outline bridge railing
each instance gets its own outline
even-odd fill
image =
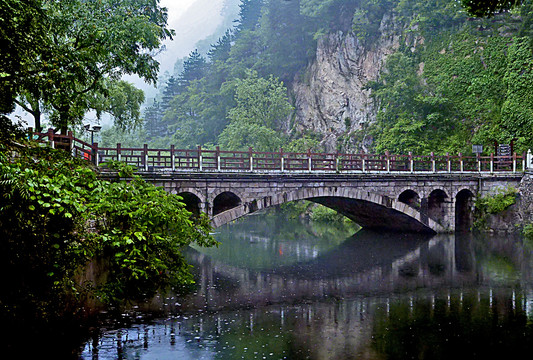
[[[99,147],[97,143],[91,145],[74,137],[70,131],[67,135],[59,135],[50,130],[45,133],[31,133],[33,140],[70,151],[72,155],[92,162],[99,166],[111,160],[118,160],[134,166],[141,171],[215,171],[238,172],[364,172],[421,173],[437,173],[456,172],[465,173],[484,172],[488,173],[501,172],[522,172],[533,165],[532,155],[525,155],[497,156],[492,154],[485,156],[443,155],[415,155],[410,153],[405,155],[386,154],[376,154],[314,153],[310,151],[304,153],[286,152],[281,149],[277,152],[257,152],[250,148],[246,151],[221,151],[218,146],[214,149],[177,149],[173,146],[167,149],[152,149],[145,145],[141,148],[122,147],[120,143],[113,147]]]
[[[66,135],[61,134],[57,134],[51,129],[44,133],[34,132],[31,127],[28,131],[31,139],[39,143],[51,146],[51,147],[64,150],[71,152],[72,156],[89,161],[94,161],[96,154],[95,147],[88,143],[74,137],[72,132],[68,131]]]

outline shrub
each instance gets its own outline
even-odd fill
[[[502,212],[512,205],[516,203],[517,189],[511,186],[509,186],[503,189],[499,189],[499,191],[492,195],[485,196],[476,201],[475,207],[482,212],[490,214],[497,214]]]

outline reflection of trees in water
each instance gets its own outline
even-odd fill
[[[389,359],[441,359],[458,358],[481,359],[519,358],[526,354],[530,354],[533,349],[533,326],[532,319],[528,319],[528,305],[533,299],[533,293],[526,294],[515,289],[486,289],[482,292],[474,291],[458,292],[436,295],[430,297],[412,298],[407,302],[403,299],[393,301],[388,306],[377,311],[374,317],[374,327],[372,335],[374,349]]]
[[[141,350],[157,349],[160,355],[165,347],[170,355],[180,351],[185,358],[197,359],[204,358],[237,359],[244,358],[333,359],[434,359],[465,358],[477,359],[516,358],[521,354],[528,354],[533,344],[533,332],[530,306],[533,302],[533,292],[526,293],[512,288],[487,288],[481,291],[473,290],[445,290],[428,293],[424,291],[378,297],[358,297],[350,299],[332,299],[307,303],[278,305],[235,311],[184,316],[103,335],[93,343],[101,346],[100,353],[121,353],[123,358],[130,358]]]
[[[263,271],[241,269],[213,260],[204,254],[194,253],[200,275],[196,294],[188,298],[163,297],[157,307],[175,314],[180,311],[193,313],[157,324],[122,331],[120,343],[115,332],[101,349],[120,346],[124,354],[133,354],[141,348],[160,350],[163,342],[176,351],[188,353],[190,358],[247,358],[254,357],[306,359],[395,359],[416,358],[421,359],[468,358],[517,358],[520,352],[530,353],[533,342],[533,296],[530,258],[524,253],[521,241],[513,241],[509,238],[487,237],[482,238],[443,236],[426,239],[416,239],[395,235],[377,237],[368,232],[361,232],[338,247],[304,263]],[[496,255],[507,260],[504,266],[497,262],[492,267],[499,267],[497,281],[491,277],[494,271],[486,268],[487,260]],[[507,270],[509,276],[500,276]],[[516,279],[517,268],[521,276]]]
[[[330,231],[317,231],[314,225],[297,219],[289,219],[283,214],[264,213],[249,216],[244,220],[217,229],[216,239],[222,244],[217,249],[198,249],[202,252],[225,263],[240,267],[259,269],[275,267],[314,258],[321,253],[337,246],[353,234],[349,227],[338,229],[329,225]]]

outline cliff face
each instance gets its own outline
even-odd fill
[[[498,233],[519,233],[525,225],[533,223],[533,174],[529,173],[526,173],[517,188],[518,192],[517,194],[516,203],[512,205],[501,213],[495,214],[488,214],[486,215],[484,227],[479,230],[484,231]]]
[[[323,36],[318,42],[315,61],[308,68],[303,78],[294,82],[292,89],[296,114],[293,131],[318,133],[323,136],[323,143],[327,151],[365,149],[371,144],[372,139],[365,135],[365,125],[375,120],[377,111],[376,107],[372,100],[370,90],[364,88],[368,82],[377,79],[387,56],[398,50],[402,37],[402,26],[386,13],[381,21],[377,40],[362,42],[351,32],[345,33],[339,32]],[[415,46],[421,39],[410,39],[410,46]]]

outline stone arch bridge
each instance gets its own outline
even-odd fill
[[[51,128],[47,133],[30,133],[33,139],[69,151],[75,156],[92,162],[98,167],[111,160],[121,161],[135,167],[140,175],[171,193],[181,195],[189,210],[195,213],[204,212],[209,215],[215,228],[259,210],[298,200],[309,200],[329,207],[345,215],[365,228],[401,231],[442,233],[469,229],[472,224],[473,203],[476,196],[488,194],[498,187],[518,186],[526,171],[533,169],[533,155],[530,150],[522,155],[508,153],[488,156],[438,155],[403,155],[383,154],[299,153],[271,152],[239,151],[208,150],[203,148],[180,150],[172,146],[168,149],[150,149],[147,144],[142,148],[100,147],[95,143],[90,144],[69,135],[56,135]],[[102,171],[102,177],[115,175]]]
[[[324,205],[341,213],[365,228],[372,229],[415,232],[442,233],[458,230],[468,230],[472,225],[473,204],[477,196],[492,193],[495,189],[510,186],[518,187],[523,174],[519,173],[508,173],[499,175],[478,173],[470,174],[345,174],[309,173],[305,174],[203,173],[144,173],[145,179],[163,188],[168,192],[182,196],[189,210],[196,213],[204,212],[209,215],[215,228],[257,211],[297,200],[308,200]]]

